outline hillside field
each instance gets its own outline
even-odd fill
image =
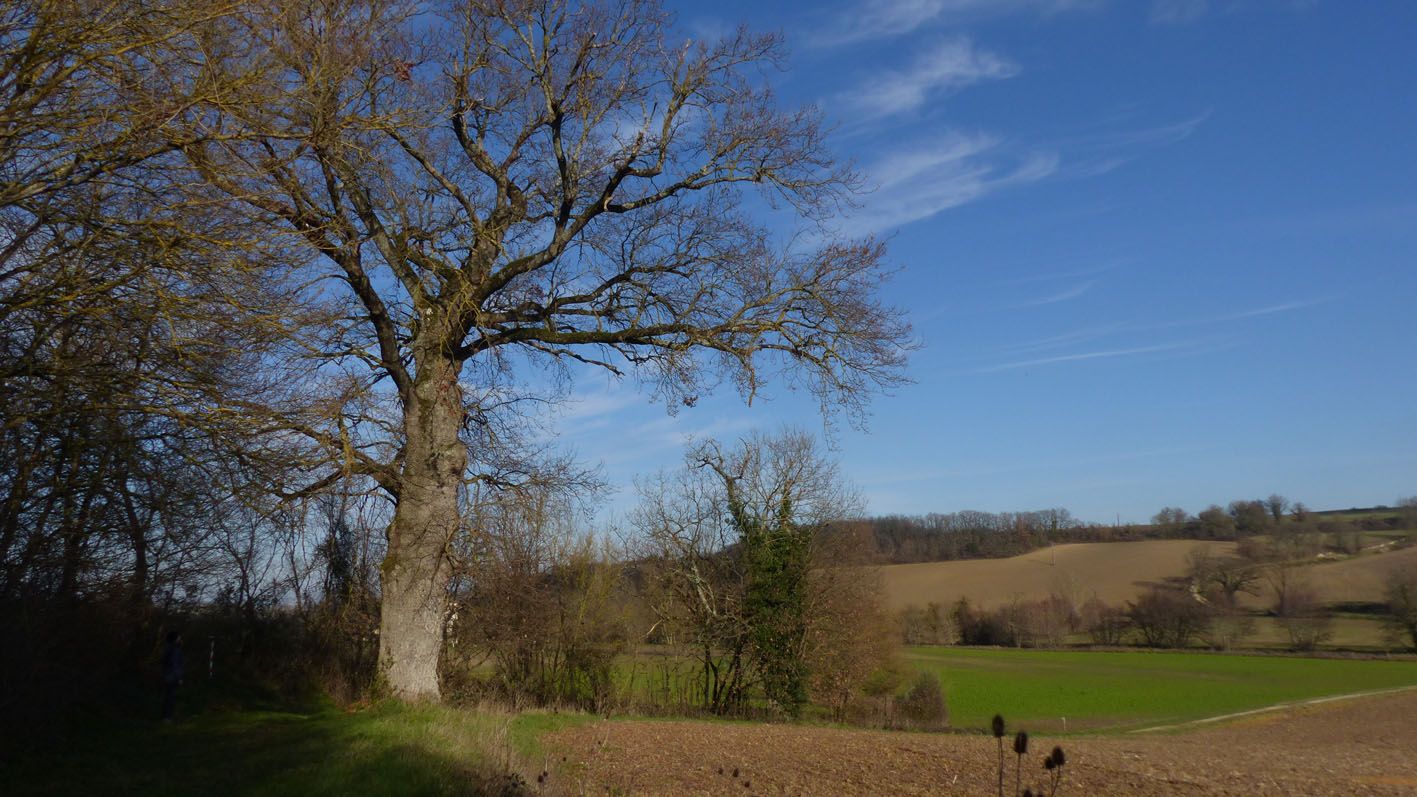
[[[995,607],[1016,600],[1044,599],[1053,593],[1067,595],[1080,604],[1095,595],[1110,605],[1134,599],[1149,586],[1186,574],[1188,554],[1201,547],[1221,556],[1235,553],[1234,543],[1192,540],[1156,541],[1070,544],[1050,546],[1024,555],[1003,559],[964,560],[883,566],[880,570],[888,604],[893,609],[936,602],[947,605],[965,596],[976,606]],[[1301,577],[1319,593],[1320,599],[1329,604],[1382,602],[1385,579],[1398,568],[1417,567],[1417,545],[1383,553],[1370,553],[1342,560],[1305,565]],[[1262,609],[1273,600],[1266,587],[1258,596],[1242,598],[1251,608]]]
[[[1417,545],[1388,552],[1367,554],[1347,559],[1308,566],[1303,571],[1304,577],[1326,603],[1373,603],[1385,601],[1384,593],[1385,583],[1389,575],[1399,569],[1417,567]],[[1269,602],[1269,595],[1262,594],[1258,599],[1247,599],[1253,606]]]
[[[1079,603],[1095,596],[1111,604],[1133,599],[1148,586],[1185,573],[1188,553],[1202,546],[1221,556],[1234,553],[1235,543],[1188,540],[1155,541],[1069,544],[1056,545],[1011,558],[916,563],[881,567],[881,572],[888,604],[893,609],[936,602],[948,605],[965,596],[977,606],[994,607],[1016,599],[1029,600],[1045,598],[1054,592],[1070,595]]]

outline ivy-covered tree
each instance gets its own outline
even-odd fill
[[[649,558],[657,562],[665,599],[657,611],[702,653],[704,708],[723,714],[738,709],[754,687],[782,713],[795,717],[808,700],[810,645],[821,645],[838,629],[853,627],[834,616],[842,607],[818,594],[830,581],[819,576],[828,569],[818,555],[830,523],[856,515],[859,504],[841,480],[835,465],[820,454],[813,438],[799,431],[772,436],[752,435],[730,449],[713,440],[694,447],[686,457],[687,469],[642,487],[645,497],[635,522],[651,545]]]

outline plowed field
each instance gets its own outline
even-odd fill
[[[547,747],[565,755],[570,778],[578,778],[585,793],[635,794],[920,795],[995,793],[996,754],[994,739],[976,734],[923,734],[759,724],[635,721],[595,723],[546,736]],[[1043,785],[1042,756],[1056,744],[1063,745],[1069,758],[1059,795],[1417,795],[1417,692],[1408,692],[1327,702],[1249,716],[1191,731],[1104,737],[1033,738],[1024,766],[1024,785]],[[1013,794],[1014,755],[1007,752],[1007,793]]]

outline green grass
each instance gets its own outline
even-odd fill
[[[544,757],[538,739],[556,729],[591,721],[587,715],[529,712],[520,714],[386,703],[349,711],[316,702],[298,707],[199,685],[183,692],[181,720],[168,726],[151,720],[156,701],[136,702],[127,715],[94,715],[79,723],[64,744],[39,753],[0,757],[0,780],[5,794],[288,795],[479,794],[520,763],[533,779]],[[1065,717],[1068,732],[1112,732],[1181,722],[1321,696],[1417,685],[1417,659],[1328,659],[1195,653],[1038,651],[936,647],[909,648],[905,655],[915,667],[940,674],[956,728],[984,728],[994,713],[1003,713],[1012,728],[1058,733]]]
[[[1066,726],[1068,731],[1117,731],[1181,722],[1315,697],[1395,687],[1417,685],[1417,660],[1327,659],[1194,653],[1029,651],[924,647],[908,649],[907,659],[918,668],[940,674],[955,728],[983,728],[995,713],[1003,714],[1012,727],[1060,732]]]
[[[1333,616],[1330,631],[1332,635],[1319,649],[1353,651],[1371,653],[1402,651],[1402,644],[1392,639],[1387,625],[1381,617],[1366,615],[1338,614]],[[1286,651],[1292,648],[1292,642],[1278,618],[1261,616],[1254,618],[1254,632],[1243,639],[1241,644],[1246,648]]]
[[[315,795],[481,794],[505,772],[509,760],[520,759],[539,769],[541,756],[537,740],[543,732],[589,720],[582,716],[533,712],[518,715],[388,703],[348,712],[329,706],[275,707],[268,704],[254,707],[209,709],[166,726],[146,719],[95,719],[59,749],[26,756],[0,765],[0,781],[8,794],[261,795]],[[188,704],[209,702],[196,688],[186,697]]]

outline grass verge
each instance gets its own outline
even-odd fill
[[[462,710],[438,706],[383,703],[347,711],[322,703],[292,706],[244,697],[233,707],[229,694],[214,695],[212,689],[195,688],[185,696],[189,713],[174,724],[162,724],[147,718],[105,716],[84,724],[58,749],[50,749],[0,762],[0,780],[9,794],[260,795],[457,795],[513,793],[507,773],[516,772],[534,787],[543,759],[539,739],[543,733],[589,720],[581,715],[528,712],[517,715],[493,709]]]

